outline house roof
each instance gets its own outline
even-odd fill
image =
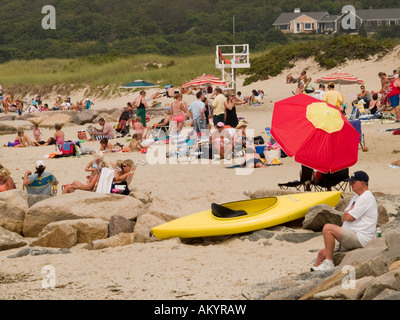
[[[360,10],[356,10],[355,14],[363,20],[383,20],[400,19],[400,8],[393,8],[389,9],[374,9]]]
[[[284,12],[277,18],[273,25],[284,25],[288,24],[293,20],[303,15],[308,16],[320,22],[333,22],[338,19],[341,15],[331,15],[327,12],[302,12],[298,13],[292,12]],[[368,9],[356,10],[355,15],[364,20],[400,20],[400,8],[390,8],[388,9]]]
[[[287,13],[282,13],[276,20],[273,24],[273,25],[277,25],[288,24],[293,20],[303,15],[309,16],[309,17],[318,21],[325,17],[323,16],[329,14],[326,12],[302,12],[298,13],[290,12],[285,12]]]
[[[320,22],[334,22],[342,16],[340,15],[326,15],[320,20],[318,21]]]

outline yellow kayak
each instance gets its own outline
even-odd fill
[[[159,239],[165,239],[173,237],[187,238],[213,236],[241,233],[257,230],[274,226],[304,217],[310,207],[321,204],[326,204],[334,207],[338,204],[342,192],[334,191],[329,192],[311,192],[272,197],[239,201],[227,203],[220,205],[216,204],[212,204],[211,209],[203,211],[180,218],[155,227],[151,229],[153,235]]]

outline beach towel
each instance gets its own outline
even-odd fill
[[[115,176],[114,170],[113,170],[106,168],[102,168],[101,174],[100,177],[96,190],[97,193],[111,193],[111,188],[113,180],[113,179]]]

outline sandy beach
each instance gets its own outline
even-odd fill
[[[128,246],[92,251],[85,249],[80,245],[73,247],[70,254],[56,255],[27,256],[15,259],[6,258],[21,249],[0,251],[0,299],[212,299],[244,299],[242,292],[246,287],[275,279],[308,271],[318,249],[323,246],[322,236],[318,236],[308,241],[295,244],[273,238],[254,241],[245,238],[233,237],[227,241],[194,245],[184,244],[176,239],[146,243],[136,243]],[[133,179],[133,185],[137,190],[170,198],[168,210],[179,210],[184,215],[209,208],[211,202],[221,203],[248,198],[246,194],[260,190],[278,191],[278,183],[298,179],[300,167],[292,158],[282,158],[282,165],[257,169],[250,175],[236,175],[235,170],[226,168],[237,163],[181,164],[164,164],[139,166]],[[380,89],[379,70],[390,74],[399,67],[400,47],[383,58],[366,61],[353,61],[333,70],[323,70],[311,59],[296,62],[296,66],[276,77],[247,86],[243,86],[244,77],[239,78],[237,89],[245,95],[250,95],[252,89],[263,90],[266,94],[262,106],[237,106],[238,116],[246,119],[256,135],[265,135],[265,127],[270,127],[274,102],[291,96],[297,86],[285,83],[285,76],[290,73],[296,76],[303,70],[314,80],[336,71],[348,72],[364,80],[366,89],[376,91]],[[350,173],[361,169],[370,175],[370,190],[390,194],[400,194],[399,180],[400,168],[389,168],[391,161],[400,159],[399,154],[392,154],[393,149],[400,149],[399,137],[382,130],[400,127],[395,121],[373,121],[361,125],[369,152],[359,151],[358,163],[350,168]],[[85,181],[85,166],[93,157],[89,155],[76,158],[44,159],[44,155],[54,152],[54,146],[13,149],[5,147],[0,148],[0,161],[9,171],[18,188],[22,188],[22,177],[25,171],[34,169],[35,161],[41,159],[45,161],[48,171],[53,172],[62,185],[76,180]],[[123,107],[137,95],[127,92],[126,95],[94,101],[94,109]],[[56,268],[57,284],[54,290],[42,289],[42,267],[49,264]],[[121,159],[146,160],[146,155],[137,153],[114,153],[106,155],[105,161],[114,162]],[[340,85],[346,104],[350,106],[360,89],[360,85]],[[87,126],[69,125],[63,128],[67,139],[77,140],[77,132]],[[16,135],[0,135],[0,146],[14,140]],[[84,142],[84,146],[97,151],[100,147],[99,142]],[[45,140],[54,134],[54,130],[41,128]],[[73,101],[84,98],[83,91],[70,94]],[[173,99],[156,99],[166,105],[171,103]],[[190,103],[196,97],[184,95],[184,100]],[[283,228],[275,228],[276,234],[290,231]],[[161,120],[160,116],[151,119],[151,123]],[[123,137],[115,141],[127,144]],[[149,95],[158,90],[152,89],[147,91]],[[289,232],[304,231],[294,229]],[[33,139],[31,131],[27,134]],[[6,275],[7,281],[1,279]]]

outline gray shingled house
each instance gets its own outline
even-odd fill
[[[383,26],[400,25],[400,8],[388,9],[376,9],[358,10],[340,15],[331,15],[327,12],[301,12],[299,8],[297,8],[292,12],[282,13],[273,24],[274,27],[285,33],[325,33],[327,32],[334,33],[338,31],[357,32],[360,26],[363,24],[368,32],[375,32],[378,28]],[[342,27],[342,21],[348,22],[351,20],[355,22],[355,29],[350,29],[344,30]]]

